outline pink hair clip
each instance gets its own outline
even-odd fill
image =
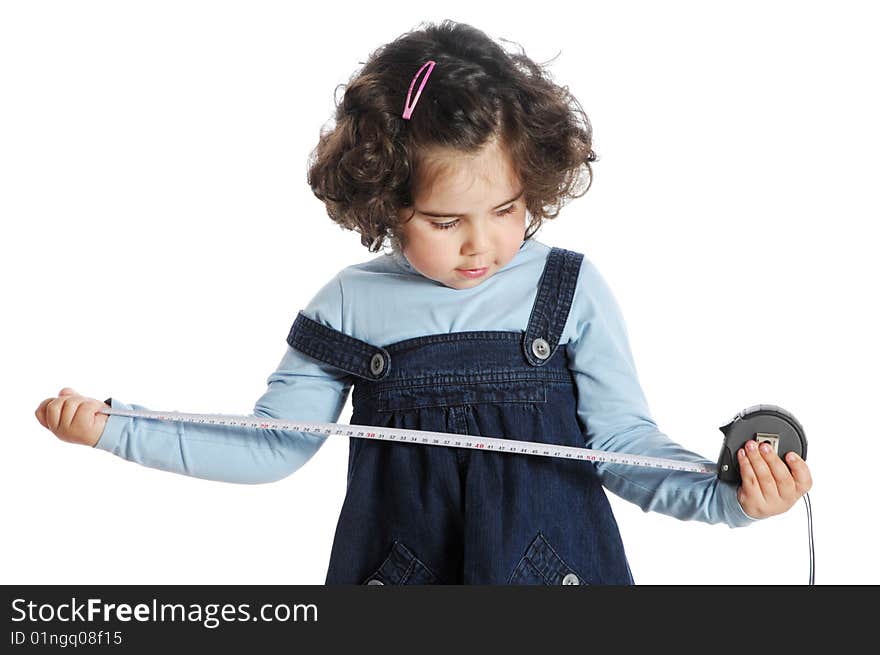
[[[435,61],[429,60],[421,67],[415,75],[410,85],[406,100],[402,117],[407,120],[411,118],[413,110],[419,99],[423,89],[436,63]],[[425,68],[428,68],[427,72],[424,77],[414,99],[410,105],[410,100],[416,80]]]

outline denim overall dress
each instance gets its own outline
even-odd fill
[[[634,584],[617,524],[592,462],[526,454],[488,452],[451,446],[411,444],[352,437],[350,443],[346,492],[333,543],[325,584]],[[558,343],[570,310],[583,254],[553,247],[548,255],[526,331],[472,331],[432,334],[380,346],[353,338],[298,313],[287,339],[291,347],[353,375],[351,425],[366,425],[484,436],[585,447],[576,412],[577,390],[568,365],[568,351]]]

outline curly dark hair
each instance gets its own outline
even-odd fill
[[[567,88],[554,84],[549,73],[523,53],[508,53],[481,30],[446,19],[439,24],[428,23],[419,31],[410,31],[374,51],[364,65],[346,84],[342,102],[337,102],[333,129],[321,130],[320,140],[309,158],[308,182],[315,196],[324,202],[329,216],[344,229],[358,231],[370,252],[377,252],[386,236],[399,248],[397,229],[402,223],[399,211],[413,206],[415,191],[433,168],[427,154],[438,149],[474,155],[490,142],[500,139],[524,188],[524,201],[531,218],[525,239],[531,238],[545,219],[555,218],[568,199],[583,196],[592,184],[591,163],[599,159],[591,148],[592,130],[588,117]],[[416,72],[429,60],[437,62],[409,120],[402,118],[407,92]]]

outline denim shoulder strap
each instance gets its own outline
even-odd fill
[[[384,348],[378,347],[321,324],[308,317],[300,310],[287,336],[287,342],[291,347],[325,363],[368,380],[375,381],[386,377],[390,370],[390,355]]]
[[[526,359],[534,366],[541,366],[547,363],[558,347],[560,337],[567,320],[584,255],[580,253],[559,248],[554,246],[548,255],[522,344]]]

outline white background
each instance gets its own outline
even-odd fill
[[[285,337],[298,311],[339,268],[372,258],[356,236],[332,223],[306,183],[307,158],[333,111],[335,86],[345,83],[374,49],[426,21],[451,18],[520,44],[537,62],[547,62],[555,81],[570,88],[592,120],[598,161],[592,189],[537,234],[540,241],[586,253],[608,280],[624,312],[642,386],[661,431],[714,461],[722,444],[719,427],[745,406],[776,403],[797,415],[809,436],[817,583],[879,583],[876,487],[878,324],[877,299],[878,139],[876,69],[880,51],[868,3],[745,2],[391,3],[152,2],[4,2],[0,9],[0,205],[3,230],[3,429],[0,583],[215,583],[322,584],[344,491],[348,443],[333,436],[304,468],[278,483],[251,486],[200,480],[139,466],[102,451],[62,443],[34,419],[36,405],[66,385],[101,401],[109,395],[156,410],[249,414],[287,347]],[[807,583],[809,562],[806,505],[740,530],[649,514],[610,494],[637,583]]]

